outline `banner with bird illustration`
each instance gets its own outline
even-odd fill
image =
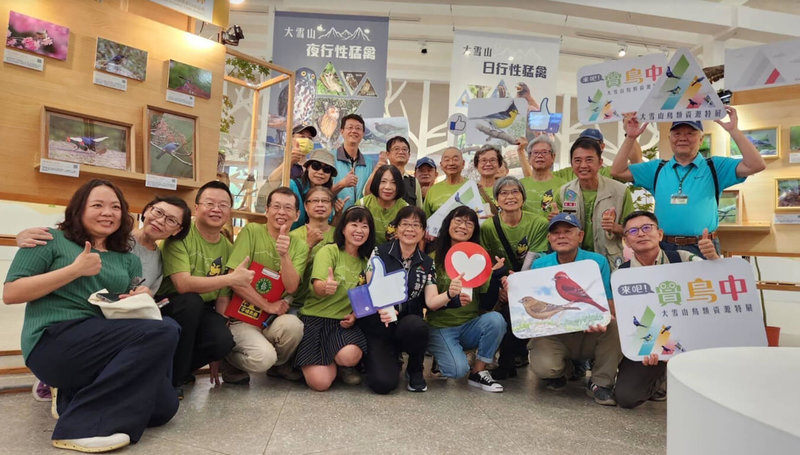
[[[721,259],[619,269],[612,274],[611,281],[622,352],[630,360],[639,360],[656,353],[662,361],[684,351],[716,347],[767,346],[762,307],[751,264],[741,258]]]
[[[512,331],[517,338],[523,339],[582,331],[594,325],[607,325],[611,319],[602,276],[598,264],[590,260],[582,260],[574,262],[520,272],[510,275],[508,279],[508,297]]]

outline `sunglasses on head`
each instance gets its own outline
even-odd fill
[[[332,174],[334,168],[326,164],[322,163],[318,161],[310,161],[310,166],[313,170],[318,171],[323,171],[323,172],[328,174]]]

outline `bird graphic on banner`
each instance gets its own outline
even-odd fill
[[[565,272],[560,271],[555,274],[554,278],[557,292],[564,299],[572,303],[578,302],[588,304],[593,306],[602,312],[609,311],[600,305],[592,299],[581,286],[569,277]]]

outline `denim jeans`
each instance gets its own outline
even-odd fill
[[[428,349],[438,362],[442,375],[449,378],[458,378],[466,376],[470,370],[464,350],[477,348],[477,359],[487,363],[491,363],[507,328],[503,316],[496,312],[488,312],[459,326],[443,328],[431,327],[430,339]]]

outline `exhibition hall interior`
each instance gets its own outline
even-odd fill
[[[2,453],[281,454],[335,453],[698,454],[797,453],[800,446],[799,396],[794,383],[800,372],[800,5],[793,0],[677,0],[669,3],[616,0],[352,0],[0,0],[7,33],[0,76],[0,155],[3,159],[0,210],[0,412],[8,418],[0,436]]]

